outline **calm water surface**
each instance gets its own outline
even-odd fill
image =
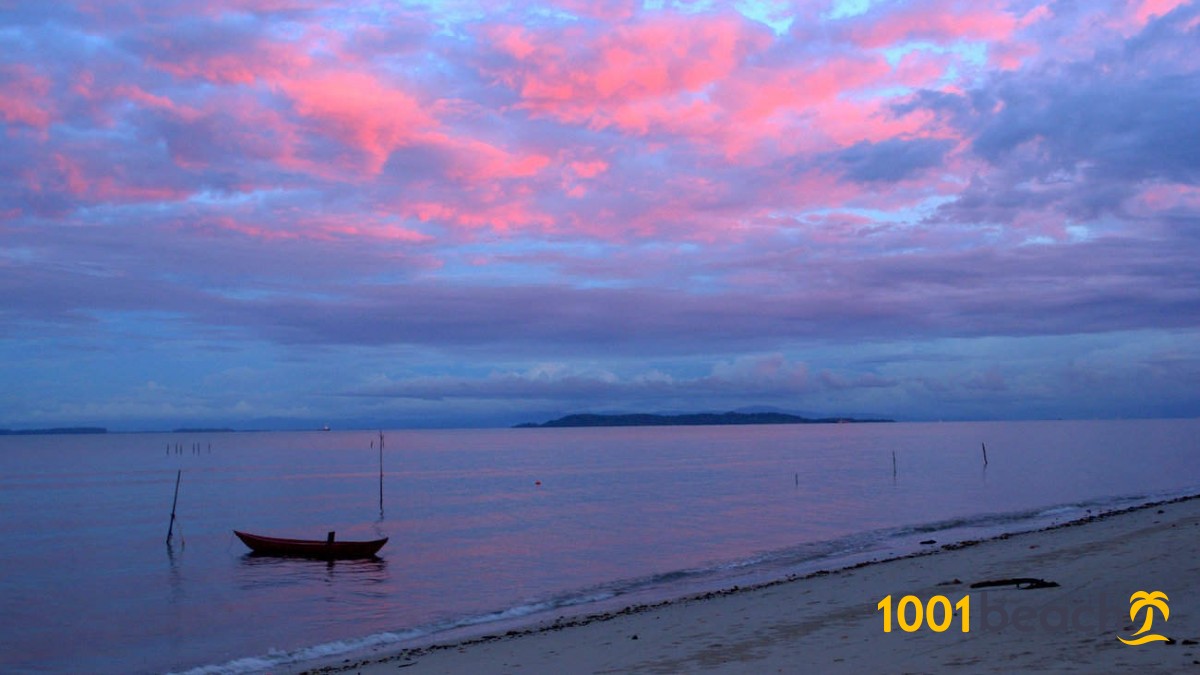
[[[1098,511],[1200,490],[1200,420],[1056,422],[423,431],[386,431],[382,510],[377,432],[185,434],[0,437],[0,672],[257,672],[301,667],[315,659],[413,643],[773,578],[916,550],[921,539],[953,540],[1032,528]],[[235,528],[280,536],[320,538],[330,529],[341,539],[392,537],[378,560],[329,563],[252,557],[230,531]],[[178,469],[182,474],[174,547],[164,545]],[[982,443],[987,443],[989,466],[983,469]]]

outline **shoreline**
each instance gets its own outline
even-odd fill
[[[797,668],[890,670],[898,667],[895,648],[937,642],[959,644],[963,653],[942,664],[928,663],[928,656],[904,667],[917,671],[987,663],[998,649],[1024,655],[1028,664],[1007,664],[1005,668],[1035,668],[1048,659],[1059,670],[1080,663],[1080,655],[1061,662],[1060,632],[1080,644],[1095,642],[1098,652],[1152,669],[1160,666],[1147,653],[1174,647],[1181,659],[1163,673],[1186,666],[1200,668],[1200,652],[1193,646],[1200,637],[1200,593],[1180,593],[1184,587],[1200,591],[1200,507],[1200,493],[1106,512],[1034,530],[948,544],[915,553],[648,604],[535,624],[523,629],[392,650],[387,654],[314,664],[291,673],[390,673],[401,667],[407,672],[669,672],[676,670],[756,671]],[[878,604],[887,594],[899,598],[910,593],[925,600],[939,594],[953,601],[970,594],[976,627],[969,633],[919,630],[883,632]],[[1172,597],[1170,628],[1187,628],[1169,648],[1160,643],[1134,648],[1119,644],[1117,634],[1129,637],[1135,629],[1128,619],[1130,591],[1163,589]],[[1061,608],[1064,615],[1098,616],[1092,630],[1067,630],[1047,620],[1043,637],[996,624],[1006,603],[1027,599],[1035,604],[1016,608],[1031,616],[1041,607]],[[1048,589],[970,589],[970,583],[1016,577],[1044,578],[1059,585]],[[1116,557],[1136,558],[1127,579],[1115,578],[1103,561]],[[792,640],[765,640],[760,636],[790,625],[808,627]],[[826,623],[846,624],[847,633],[830,640],[809,641],[809,633],[829,632]],[[1037,571],[1051,552],[1057,552],[1064,575]],[[967,568],[989,566],[1009,571],[978,578]],[[818,665],[802,659],[815,650],[825,659]],[[1146,528],[1171,518],[1170,527]]]

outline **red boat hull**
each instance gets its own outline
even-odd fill
[[[375,557],[378,552],[387,542],[388,538],[366,541],[337,541],[292,539],[269,537],[241,532],[235,530],[234,534],[255,553],[263,555],[303,557],[325,559],[351,559]]]

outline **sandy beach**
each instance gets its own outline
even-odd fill
[[[523,632],[403,651],[383,657],[325,668],[320,672],[395,673],[669,673],[692,672],[755,673],[834,672],[1132,672],[1155,673],[1200,672],[1200,498],[1188,498],[1023,534],[947,548],[934,544],[930,554],[879,562],[789,581],[542,626]],[[953,606],[969,595],[970,631],[962,632],[962,613],[957,611],[944,631],[938,633],[925,622],[911,633],[901,629],[894,609],[905,594],[937,607],[932,620],[943,625],[947,619],[937,595]],[[1130,595],[1139,591],[1162,591],[1168,598],[1169,618],[1156,613],[1145,635],[1160,634],[1171,640],[1132,646],[1121,643],[1143,627],[1149,607],[1130,620]],[[1008,584],[971,588],[975,584],[1014,579],[1031,578],[1047,581],[1047,587]],[[889,594],[893,611],[891,632],[884,632],[884,613],[876,607]],[[916,620],[911,600],[905,610],[910,629]]]

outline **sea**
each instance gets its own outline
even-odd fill
[[[1118,509],[1200,492],[1200,419],[455,430],[397,430],[0,436],[0,673],[285,673],[394,650],[772,580],[916,552],[936,545],[1033,529]],[[253,556],[233,534],[234,529],[283,537],[356,539],[391,538],[376,560],[330,562]]]

